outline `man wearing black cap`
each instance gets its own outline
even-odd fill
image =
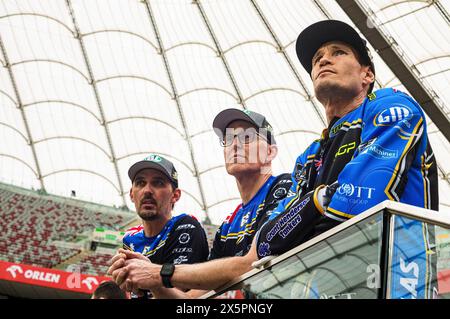
[[[437,165],[428,139],[424,112],[410,96],[395,89],[387,88],[372,92],[375,75],[375,69],[365,42],[352,27],[340,21],[326,20],[313,24],[302,31],[297,40],[296,49],[299,60],[311,76],[316,96],[325,109],[328,125],[319,140],[315,141],[298,157],[293,175],[295,179],[294,192],[283,200],[256,236],[258,257],[281,254],[315,236],[385,200],[392,200],[434,210],[438,210],[438,192]],[[391,289],[391,298],[431,298],[436,291],[430,272],[435,261],[434,241],[432,230],[418,222],[411,222],[398,217],[395,223],[395,244],[392,256],[394,265]]]
[[[160,280],[143,282],[141,288],[152,289],[156,297],[163,298],[182,298],[199,296],[206,292],[204,289],[213,289],[221,285],[228,280],[249,270],[250,263],[244,257],[224,258],[229,257],[246,255],[250,248],[255,233],[267,218],[273,209],[277,207],[279,201],[286,196],[292,183],[290,174],[282,174],[276,177],[272,175],[272,160],[277,156],[277,147],[271,126],[263,115],[248,110],[226,109],[218,114],[213,121],[213,127],[223,149],[226,171],[235,178],[242,202],[225,220],[218,230],[209,256],[210,262],[188,266],[176,266],[172,282],[177,287],[187,289],[197,288],[186,294],[178,290],[161,288]],[[147,278],[159,276],[159,265],[148,271],[154,275]],[[124,283],[112,266],[113,277]],[[133,254],[126,252],[128,258],[133,258]],[[257,256],[253,251],[252,256]]]
[[[172,211],[175,204],[181,196],[181,191],[178,187],[178,177],[176,169],[172,163],[158,154],[150,154],[149,156],[131,166],[128,172],[132,185],[130,192],[130,197],[136,208],[137,213],[142,220],[142,225],[129,229],[123,239],[123,247],[127,250],[139,253],[142,260],[147,261],[147,257],[152,263],[163,265],[168,273],[174,269],[174,265],[206,261],[209,251],[205,232],[199,222],[192,216],[185,214],[173,216]],[[138,265],[131,265],[129,270]]]

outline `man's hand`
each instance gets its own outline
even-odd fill
[[[146,257],[139,253],[138,253],[123,249],[119,249],[117,254],[110,260],[109,264],[111,265],[108,270],[107,273],[108,275],[112,275],[116,270],[121,268],[125,266],[125,260],[129,259],[133,259],[148,260]]]
[[[124,266],[112,272],[115,282],[119,285],[122,290],[139,293],[139,290],[150,290],[153,288],[162,286],[162,281],[160,275],[161,265],[152,264],[147,258],[141,259],[133,258],[135,259],[128,259],[124,261]]]

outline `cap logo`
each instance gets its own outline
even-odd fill
[[[162,158],[159,156],[155,154],[151,154],[153,155],[150,155],[143,160],[148,161],[157,162],[157,163],[162,161]]]
[[[244,113],[248,115],[251,115],[252,113],[250,110],[246,109],[242,111],[244,112]]]
[[[172,171],[172,178],[176,180],[178,179],[178,174],[175,170],[173,173]]]

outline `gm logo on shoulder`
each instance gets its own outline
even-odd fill
[[[373,122],[374,126],[389,126],[396,123],[401,121],[410,119],[412,117],[413,113],[411,109],[404,105],[398,105],[385,109],[377,114],[374,118]]]

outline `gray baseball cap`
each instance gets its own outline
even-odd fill
[[[161,156],[157,154],[150,154],[142,160],[134,164],[129,168],[128,173],[129,178],[133,182],[138,172],[144,169],[155,169],[161,172],[166,175],[174,187],[178,189],[178,175],[173,163]]]
[[[224,136],[226,129],[232,121],[240,120],[248,122],[255,126],[258,129],[263,131],[267,137],[268,143],[271,144],[276,144],[276,142],[273,133],[273,128],[264,116],[256,112],[248,110],[243,110],[230,108],[224,110],[217,114],[213,122],[213,128],[216,134],[221,138]]]

